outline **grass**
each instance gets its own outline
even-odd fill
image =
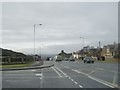
[[[110,59],[106,58],[107,59],[103,62],[120,62],[120,59],[108,58]]]
[[[120,62],[120,59],[110,58],[106,58],[105,61],[99,60],[95,60],[95,61],[108,62]]]
[[[0,65],[0,68],[14,68],[25,67],[29,66],[33,64],[33,62],[31,62],[24,64],[20,64],[8,65]]]

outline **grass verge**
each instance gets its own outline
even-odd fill
[[[31,62],[24,64],[20,64],[8,65],[0,65],[0,68],[16,68],[23,67],[27,67],[33,64],[35,62]]]

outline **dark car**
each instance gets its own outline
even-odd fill
[[[61,59],[57,59],[54,61],[63,61]]]
[[[70,61],[75,61],[75,59],[70,59]]]
[[[46,60],[46,61],[50,61],[50,60],[49,56]]]
[[[94,61],[92,57],[86,57],[83,59],[84,63],[94,63]]]
[[[65,61],[68,61],[70,59],[65,59]]]

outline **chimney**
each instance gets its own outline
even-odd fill
[[[101,48],[101,44],[99,40],[99,48]]]
[[[61,53],[64,53],[64,50],[61,50]]]

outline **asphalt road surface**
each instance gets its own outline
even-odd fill
[[[46,61],[49,63],[53,62],[54,64],[54,66],[49,68],[39,69],[26,70],[12,71],[3,71],[2,74],[2,88],[118,88],[118,72],[119,74],[118,69],[118,63],[116,62],[111,62],[113,63],[98,61],[100,62],[95,62],[94,64],[90,64],[84,63],[81,61],[64,61],[60,62],[50,61]]]

